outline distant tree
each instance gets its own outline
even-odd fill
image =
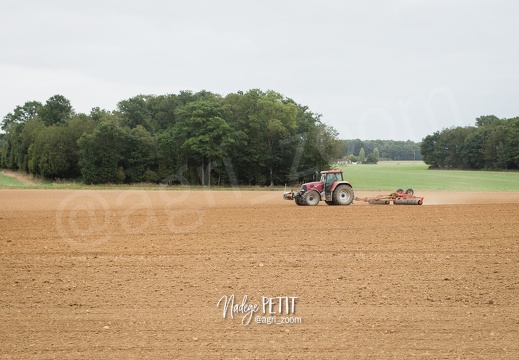
[[[359,161],[360,163],[364,163],[364,162],[366,158],[365,152],[364,148],[361,148],[359,152]]]
[[[358,157],[360,153],[360,148],[361,150],[364,146],[364,142],[359,139],[351,139],[353,140],[348,140],[347,143],[348,146],[347,151],[348,154],[352,154]]]
[[[377,162],[379,161],[380,155],[379,149],[376,146],[375,149],[373,151],[374,158],[376,161]]]
[[[506,122],[498,120],[489,124],[490,125],[485,126],[485,141],[482,148],[483,159],[485,160],[486,168],[495,169],[506,169],[508,161],[506,150],[506,145],[508,133],[508,127]]]
[[[379,152],[378,148],[375,147],[373,151],[370,153],[368,155],[365,160],[365,163],[370,164],[377,164],[379,160]]]
[[[439,168],[440,164],[439,160],[436,154],[436,150],[440,135],[440,131],[436,131],[431,135],[427,135],[423,140],[421,144],[421,153],[423,157],[424,162],[432,168]]]
[[[320,168],[324,168],[327,164],[333,163],[342,157],[344,151],[343,144],[338,138],[339,134],[334,128],[330,126],[325,124],[320,123],[316,125],[318,133],[317,145],[319,150],[320,158],[322,160]]]
[[[519,165],[517,159],[519,152],[519,118],[499,119],[494,116],[483,116],[476,120],[477,127],[470,126],[464,127],[454,127],[437,132],[424,138],[421,147],[424,160],[431,168],[486,169],[500,170],[505,169],[517,169]]]
[[[373,152],[367,155],[365,162],[367,164],[377,164],[378,162],[378,161],[375,156]]]

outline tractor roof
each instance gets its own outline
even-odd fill
[[[339,173],[343,173],[343,170],[341,169],[337,169],[339,170],[330,170],[322,171],[319,173],[324,174],[328,174],[332,173],[330,174]]]

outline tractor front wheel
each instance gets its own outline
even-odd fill
[[[320,196],[318,192],[314,190],[310,190],[304,195],[306,204],[310,206],[317,206],[320,200]]]
[[[335,189],[334,196],[334,202],[338,205],[350,205],[353,201],[354,197],[354,193],[351,187],[347,185],[340,185]]]
[[[299,206],[304,206],[306,205],[304,201],[304,197],[299,194],[298,194],[294,196],[295,203]]]

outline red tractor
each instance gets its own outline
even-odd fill
[[[343,169],[339,170],[329,170],[320,172],[321,176],[320,181],[311,182],[303,184],[299,192],[295,193],[292,191],[284,193],[284,199],[289,200],[294,200],[297,205],[302,206],[317,206],[320,200],[324,200],[329,205],[350,205],[354,199],[354,193],[351,184],[343,179]]]

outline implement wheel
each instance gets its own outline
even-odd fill
[[[353,201],[354,197],[354,193],[351,187],[347,185],[338,185],[334,192],[334,202],[338,205],[350,205]]]
[[[317,206],[320,200],[320,196],[318,192],[314,190],[309,190],[304,196],[305,201],[307,205],[312,206]]]

